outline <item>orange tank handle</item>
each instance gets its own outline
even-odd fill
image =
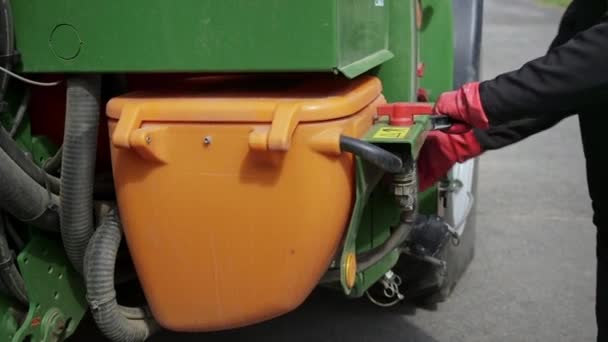
[[[113,146],[119,148],[132,148],[134,140],[140,142],[138,148],[145,149],[153,144],[142,143],[146,141],[132,136],[146,122],[160,123],[168,120],[172,122],[197,123],[210,122],[259,123],[261,127],[270,124],[270,128],[254,128],[249,137],[249,145],[252,150],[269,151],[287,151],[290,147],[292,137],[298,125],[303,122],[319,122],[352,115],[365,106],[377,99],[382,87],[380,81],[375,78],[366,78],[349,92],[348,99],[339,95],[316,99],[302,98],[287,98],[278,100],[262,101],[255,99],[236,100],[229,98],[212,101],[204,99],[188,98],[176,99],[157,98],[145,103],[131,100],[127,97],[110,101],[108,105],[108,114],[115,113],[117,108],[122,107],[112,139]],[[144,155],[151,157],[150,151],[142,151]],[[169,112],[173,113],[169,119],[165,114]],[[159,155],[153,158],[163,160]]]

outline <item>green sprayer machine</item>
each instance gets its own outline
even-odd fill
[[[446,299],[474,255],[474,221],[477,161],[457,165],[440,183],[423,193],[418,190],[416,159],[429,131],[450,126],[443,117],[430,115],[437,95],[478,77],[482,0],[167,0],[0,0],[0,342],[76,340],[84,321],[95,322],[95,333],[112,341],[144,341],[160,329],[181,332],[209,332],[234,329],[273,319],[297,309],[319,286],[352,299],[365,298],[385,308],[410,300],[436,304]]]

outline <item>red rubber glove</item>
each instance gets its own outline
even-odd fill
[[[420,152],[417,163],[418,167],[419,190],[423,191],[435,184],[439,179],[446,175],[451,168],[457,163],[461,163],[478,156],[483,153],[483,149],[476,138],[472,130],[462,134],[451,134],[438,131],[434,131],[429,134]]]
[[[463,124],[456,124],[451,128],[445,131],[451,133],[461,133],[473,127],[484,129],[489,128],[489,123],[481,102],[479,91],[479,82],[464,84],[460,89],[442,94],[437,101],[433,110],[433,114],[447,115],[457,122],[461,122]]]

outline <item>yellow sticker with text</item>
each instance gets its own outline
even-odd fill
[[[373,137],[375,139],[404,139],[407,135],[410,129],[406,127],[383,127],[377,131]]]

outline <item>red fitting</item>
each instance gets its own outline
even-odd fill
[[[423,78],[425,73],[425,64],[421,62],[422,63],[418,63],[417,68],[417,77],[419,78]]]
[[[393,126],[409,126],[413,125],[415,115],[431,114],[433,108],[432,104],[426,103],[396,103],[381,105],[377,107],[378,116],[389,116],[389,124]]]
[[[417,100],[420,102],[428,102],[429,100],[429,96],[428,91],[424,88],[419,88],[417,92]]]

